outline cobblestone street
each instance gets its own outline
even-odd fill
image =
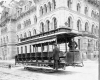
[[[26,70],[25,71],[23,67],[13,67],[10,69],[5,67],[4,69],[4,67],[0,67],[0,80],[100,80],[98,79],[99,75],[98,76],[99,70],[98,72],[99,68],[98,61],[92,61],[86,60],[88,61],[84,61],[84,67],[71,67],[71,66],[66,68],[66,70],[59,70],[58,72],[50,73],[39,72],[35,71]]]

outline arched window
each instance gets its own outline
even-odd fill
[[[4,38],[4,44],[5,42],[5,36]]]
[[[31,32],[30,30],[28,36],[30,37],[31,36]]]
[[[81,25],[81,21],[79,19],[77,22],[77,27],[78,31],[80,31]]]
[[[29,18],[28,23],[29,26],[31,24],[31,20]]]
[[[92,31],[91,29],[93,35],[94,33],[94,23],[92,26]]]
[[[19,41],[19,36],[17,34],[17,41]]]
[[[44,10],[46,14],[47,12],[47,7],[45,3],[44,5]]]
[[[95,29],[95,34],[98,35],[99,35],[99,29],[97,25]]]
[[[99,21],[99,13],[97,13],[97,18]]]
[[[34,28],[33,33],[33,35],[36,35],[36,30]]]
[[[54,16],[53,20],[53,24],[55,30],[57,27],[57,20]]]
[[[85,9],[84,13],[87,14],[88,14],[88,7],[85,7]]]
[[[31,52],[31,44],[30,46],[30,54]]]
[[[7,37],[7,43],[9,40],[7,35]]]
[[[53,8],[54,10],[56,7],[56,1],[54,0],[52,0]]]
[[[21,24],[18,24],[17,29],[18,30],[22,29],[21,28]]]
[[[34,23],[37,23],[37,16],[35,16],[34,19]]]
[[[41,31],[39,32],[44,33],[44,23],[42,21],[40,26],[41,30],[40,28]]]
[[[2,38],[1,40],[1,45],[2,43]]]
[[[72,23],[72,18],[70,16],[68,19],[68,27],[72,27],[73,21]]]
[[[27,36],[25,31],[24,36],[25,39]]]
[[[92,9],[91,16],[92,17],[94,17],[94,11]]]
[[[40,15],[43,15],[43,9],[41,5],[40,10]]]
[[[23,37],[21,33],[20,37],[22,40]]]
[[[77,5],[77,11],[80,12],[81,7],[79,3]]]
[[[51,3],[49,1],[48,4],[49,11],[51,11]]]
[[[27,46],[25,46],[25,53],[27,53]]]
[[[17,54],[19,54],[19,47],[17,47]]]
[[[24,21],[24,27],[26,27],[26,21]]]
[[[85,24],[85,31],[89,32],[87,31],[89,31],[89,27],[87,21]]]
[[[27,9],[25,5],[25,11]]]
[[[70,9],[71,8],[72,2],[72,0],[67,0],[67,5]]]
[[[21,55],[23,52],[23,47],[21,47]]]
[[[46,21],[47,31],[51,30],[50,29],[50,27],[49,29],[50,25],[50,21],[48,20]]]

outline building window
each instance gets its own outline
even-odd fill
[[[40,15],[43,15],[43,9],[41,5],[40,10]]]
[[[37,16],[35,16],[34,19],[34,23],[37,23]]]
[[[27,36],[25,32],[24,34],[24,38],[28,37]]]
[[[94,16],[94,11],[92,10],[91,15],[92,19]]]
[[[33,33],[33,35],[36,35],[36,30],[34,28]]]
[[[78,47],[80,51],[80,39],[78,39]]]
[[[96,27],[96,33],[98,36],[99,33],[99,29],[97,25]]]
[[[77,5],[77,11],[80,12],[81,7],[79,3]]]
[[[25,27],[30,25],[31,24],[31,20],[29,19],[25,21],[24,20],[24,25]]]
[[[47,31],[51,30],[50,29],[50,21],[48,20],[46,21]]]
[[[52,0],[53,8],[54,10],[56,7],[56,1],[54,0]]]
[[[96,30],[97,30],[95,26],[94,31],[95,36],[96,34]]]
[[[72,18],[70,16],[68,19],[68,27],[72,27],[73,21],[72,23]]]
[[[26,26],[30,25],[29,24],[29,21],[27,19],[26,21]]]
[[[4,39],[4,44],[6,41],[5,40],[5,36]]]
[[[19,10],[18,12],[18,18],[19,16]]]
[[[25,53],[27,53],[27,46],[25,46]]]
[[[72,0],[67,0],[67,5],[70,9],[72,5]]]
[[[44,12],[47,13],[47,7],[45,3],[44,6]]]
[[[21,55],[23,52],[23,47],[21,47]]]
[[[88,14],[88,7],[85,7],[85,9],[84,13],[87,14]]]
[[[31,44],[30,46],[30,54],[31,52]]]
[[[21,24],[18,24],[17,29],[18,30],[22,29],[21,28]]]
[[[97,18],[99,21],[99,13],[97,13]]]
[[[17,41],[19,41],[19,36],[17,34]]]
[[[79,19],[77,22],[77,27],[78,31],[80,31],[81,25],[81,21]]]
[[[26,27],[26,21],[24,21],[24,27]]]
[[[53,21],[53,25],[54,29],[57,29],[57,20],[54,16]]]
[[[2,43],[2,38],[1,40],[1,45]]]
[[[23,38],[22,35],[23,34],[19,35],[22,36],[20,38],[22,39]]]
[[[29,18],[28,23],[29,26],[31,24],[31,20]]]
[[[89,31],[89,27],[87,21],[85,24],[85,31],[89,32],[87,31]]]
[[[49,11],[51,11],[51,3],[49,1],[48,4]]]
[[[19,47],[17,47],[17,54],[19,54]]]
[[[7,43],[9,40],[7,35],[7,37]]]
[[[91,29],[93,35],[94,33],[94,25],[92,25],[92,31]]]
[[[44,33],[44,24],[45,23],[41,22],[40,26],[41,30],[40,28],[41,31],[39,32]]]
[[[31,31],[29,31],[29,35],[27,36],[31,37]]]
[[[25,5],[25,9],[26,11],[26,7]]]

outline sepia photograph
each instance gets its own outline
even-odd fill
[[[100,26],[100,0],[0,0],[0,80],[100,80]]]

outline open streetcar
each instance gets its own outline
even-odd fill
[[[64,68],[68,66],[74,66],[80,64],[82,66],[83,66],[83,62],[82,55],[79,50],[75,48],[76,47],[72,45],[74,44],[70,44],[71,43],[73,43],[69,41],[75,37],[82,36],[87,36],[92,37],[92,35],[84,34],[81,33],[83,32],[75,32],[73,31],[69,28],[58,28],[58,29],[43,33],[33,36],[27,38],[21,39],[21,43],[18,43],[17,46],[25,45],[27,44],[31,44],[33,46],[34,52],[17,54],[15,57],[15,64],[22,64],[26,66],[24,67],[29,66],[34,66],[41,67],[39,66],[49,67],[53,68],[54,67],[53,52],[53,51],[50,51],[50,45],[52,49],[53,50],[53,44],[56,43],[59,45],[62,44],[64,44],[65,49],[64,53],[60,48],[59,60],[58,65],[58,69],[60,68]],[[69,46],[68,48],[67,46],[69,42]],[[43,49],[48,48],[45,50]]]

